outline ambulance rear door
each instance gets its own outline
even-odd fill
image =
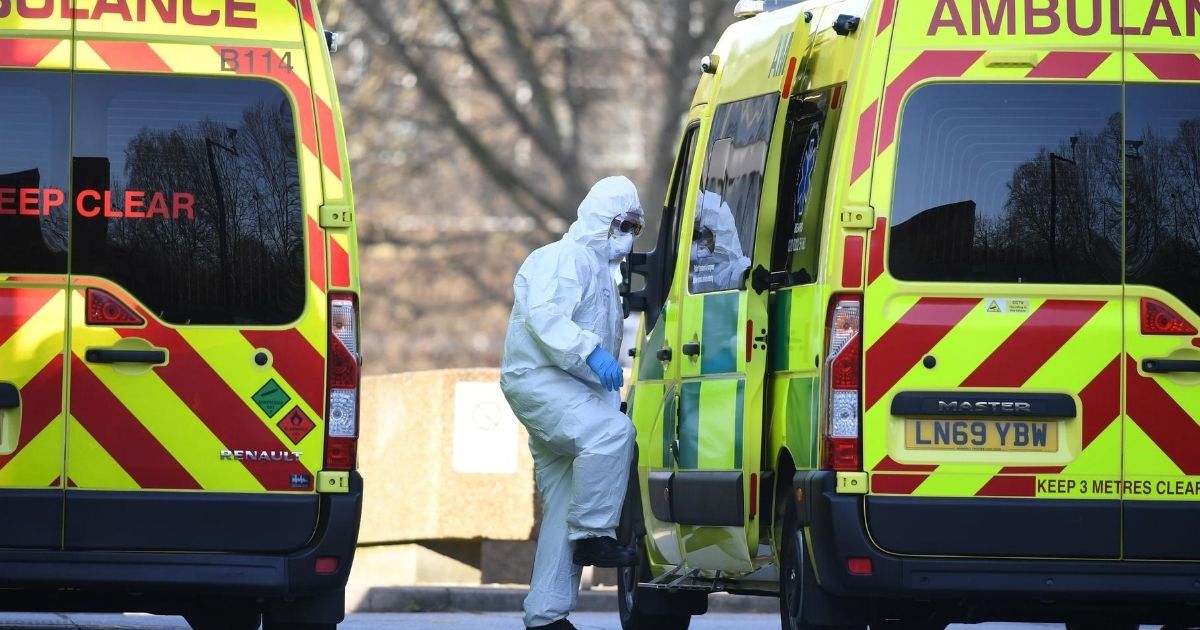
[[[70,74],[69,19],[24,20],[15,12],[0,18],[0,29],[10,33],[0,41],[0,142],[0,505],[4,505],[0,526],[0,548],[59,548],[62,532],[64,412],[63,408],[67,310],[67,208],[64,197],[69,187],[69,90]]]
[[[1121,480],[1122,263],[1121,144],[1122,105],[1120,36],[1099,27],[1084,37],[1062,19],[1037,18],[960,0],[935,3],[896,3],[886,85],[880,97],[871,200],[879,220],[870,238],[864,306],[863,463],[871,478],[865,513],[871,537],[883,549],[900,554],[1115,558],[1121,555],[1120,501],[1112,492]]]
[[[299,10],[290,3],[191,2],[176,16],[172,5],[146,4],[146,12],[119,13],[90,0],[79,0],[75,52],[72,179],[69,183],[72,237],[70,382],[64,544],[69,548],[251,552],[280,552],[303,547],[317,526],[319,500],[315,489],[324,443],[327,314],[325,240],[317,218],[321,199],[321,162]]]
[[[1127,357],[1123,364],[1125,391],[1123,508],[1125,557],[1132,559],[1200,560],[1200,543],[1194,534],[1200,526],[1200,373],[1200,201],[1197,185],[1200,169],[1200,65],[1195,53],[1200,44],[1190,7],[1180,0],[1164,3],[1147,0],[1125,0],[1125,24],[1142,26],[1139,33],[1125,35],[1125,136],[1124,140],[1125,268],[1126,296],[1124,311]]]

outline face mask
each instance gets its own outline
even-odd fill
[[[709,257],[712,254],[710,250],[702,244],[698,243],[693,243],[692,248],[692,253],[691,258],[695,260]]]
[[[634,239],[633,233],[619,233],[614,235],[610,235],[607,241],[609,260],[615,262],[623,258],[631,252]]]

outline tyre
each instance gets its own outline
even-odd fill
[[[635,547],[638,553],[638,563],[631,567],[621,567],[618,572],[618,603],[622,630],[687,630],[690,624],[691,615],[686,613],[676,614],[660,614],[661,606],[652,613],[647,611],[647,596],[657,596],[659,604],[669,601],[670,593],[647,593],[648,589],[640,588],[638,583],[652,580],[644,545],[644,538],[637,537]]]
[[[808,621],[812,616],[808,608],[820,595],[812,591],[819,590],[807,553],[802,530],[797,527],[795,508],[791,501],[787,501],[784,518],[780,554],[779,583],[781,626],[783,630],[866,630],[866,625],[833,625],[815,624]]]

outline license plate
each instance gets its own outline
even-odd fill
[[[1019,420],[940,419],[906,419],[905,435],[907,449],[928,449],[984,451],[1051,452],[1058,449],[1058,423],[1051,421]]]

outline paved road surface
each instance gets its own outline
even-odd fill
[[[339,630],[522,630],[521,615],[517,613],[373,613],[352,615],[339,626]],[[39,614],[0,613],[0,630],[188,630],[187,624],[179,617],[141,615]],[[694,619],[690,630],[773,630],[779,628],[778,616],[761,614],[729,614],[711,613]],[[571,619],[579,630],[619,630],[620,626],[615,613],[577,613]],[[953,625],[947,630],[1062,630],[1064,626],[1051,624],[980,624],[972,626]],[[1143,630],[1154,627],[1143,625]]]

